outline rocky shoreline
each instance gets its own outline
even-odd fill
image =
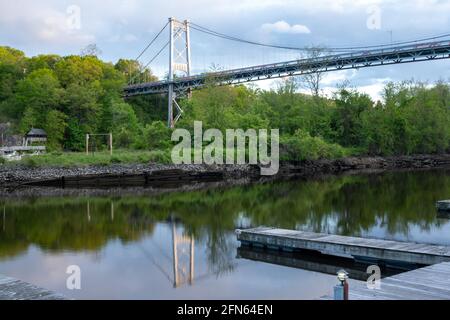
[[[152,164],[117,164],[106,166],[90,166],[69,168],[59,167],[45,167],[31,168],[23,166],[0,166],[0,189],[18,189],[25,183],[36,181],[54,179],[66,177],[98,176],[112,174],[134,174],[151,173],[156,171],[177,169],[189,172],[215,172],[219,171],[223,173],[223,181],[228,182],[246,180],[250,181],[269,180],[291,178],[303,178],[334,174],[339,174],[352,171],[395,170],[441,168],[450,168],[450,153],[441,155],[423,155],[388,157],[355,157],[332,160],[325,160],[290,162],[280,163],[280,169],[277,175],[268,177],[261,176],[259,167],[252,165],[174,165]]]

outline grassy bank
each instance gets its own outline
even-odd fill
[[[18,165],[24,165],[30,167],[38,167],[53,166],[70,167],[94,165],[126,164],[137,163],[147,163],[151,162],[160,163],[170,163],[170,152],[158,150],[150,151],[124,150],[116,150],[112,156],[107,152],[97,152],[87,155],[83,152],[52,152],[47,154],[35,156],[26,156],[19,161],[7,162],[4,164],[9,166]]]
[[[131,164],[153,163],[168,164],[172,163],[170,149],[153,151],[116,149],[112,155],[107,151],[95,152],[88,155],[83,152],[51,152],[43,155],[25,156],[19,161],[13,161],[9,162],[0,157],[0,165],[12,166],[19,165],[23,165],[29,167],[76,167],[94,165]],[[306,142],[302,141],[299,143],[292,139],[282,146],[282,151],[280,155],[280,161],[301,160],[334,159],[357,155],[358,151],[340,147],[336,145],[327,144],[316,138],[308,138]],[[192,149],[191,159],[194,159],[196,153]],[[224,148],[224,162],[228,150]],[[245,153],[248,162],[248,149]],[[237,151],[233,150],[235,153],[235,159],[237,156]]]

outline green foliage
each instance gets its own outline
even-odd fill
[[[64,142],[64,149],[74,151],[80,151],[84,149],[85,149],[85,133],[80,126],[78,120],[73,118],[69,118],[67,127],[66,132],[66,138]]]
[[[370,154],[391,155],[421,153],[441,153],[449,150],[450,142],[450,90],[448,85],[441,83],[430,89],[426,88],[423,84],[409,83],[396,84],[388,84],[385,89],[386,105],[377,104],[375,108],[368,109],[361,115],[362,123],[362,129],[361,134],[362,144]]]
[[[341,156],[349,153],[353,154],[392,155],[419,153],[442,153],[450,151],[450,89],[448,83],[440,82],[433,86],[413,82],[389,83],[384,89],[382,102],[374,103],[368,95],[360,93],[353,89],[340,88],[332,99],[298,93],[298,82],[292,78],[280,81],[277,89],[265,91],[249,86],[216,86],[217,79],[211,76],[207,80],[204,89],[192,91],[192,98],[179,101],[183,107],[184,112],[177,126],[192,131],[194,121],[202,121],[203,129],[216,128],[223,132],[227,129],[279,129],[283,140],[286,159],[312,159]],[[48,146],[50,150],[82,151],[85,147],[85,134],[113,133],[114,147],[165,151],[171,146],[170,131],[166,128],[167,108],[167,97],[163,95],[133,97],[125,102],[121,96],[122,87],[131,79],[151,81],[157,80],[150,70],[144,68],[135,61],[122,59],[115,64],[103,62],[94,55],[60,57],[56,55],[44,55],[28,58],[21,51],[6,47],[0,47],[0,122],[11,122],[14,130],[24,133],[33,127],[46,129],[49,136]],[[106,139],[97,145],[98,150],[106,149]]]
[[[37,127],[42,127],[45,122],[47,112],[57,107],[60,100],[62,91],[58,80],[54,72],[48,69],[39,69],[31,73],[24,79],[18,82],[15,95],[18,107],[17,110],[19,116],[26,110],[32,110],[34,117],[34,125]]]
[[[66,130],[67,124],[66,119],[67,121],[67,116],[63,113],[56,110],[52,110],[47,113],[45,125],[43,127],[47,134],[48,138],[47,142],[47,146],[49,150],[56,150],[61,149],[62,144],[64,139],[64,135]]]
[[[24,156],[21,161],[21,163],[25,165],[25,166],[30,168],[34,168],[38,166],[38,162],[36,158],[36,156]]]
[[[373,107],[373,102],[367,94],[361,94],[353,90],[341,89],[336,96],[335,100],[336,106],[336,110],[333,116],[332,124],[335,136],[335,141],[344,146],[354,146],[361,145],[362,141],[362,126],[361,117],[362,113]]]
[[[160,121],[156,121],[151,124],[145,126],[143,130],[143,141],[141,140],[142,145],[140,146],[149,150],[153,150],[157,149],[164,150],[171,146],[171,131],[166,124]]]
[[[346,150],[338,144],[329,143],[318,137],[312,137],[309,133],[302,130],[297,130],[294,135],[285,137],[281,141],[283,153],[281,155],[282,159],[291,160],[302,160],[331,159],[344,157],[346,154]]]
[[[171,159],[169,150],[141,151],[134,150],[132,151],[120,149],[116,149],[112,156],[106,151],[91,153],[87,155],[83,152],[63,152],[53,151],[43,155],[25,156],[17,163],[30,167],[45,167],[49,166],[64,167],[84,166],[95,165],[105,165],[123,163],[123,164],[136,163],[147,163],[151,162],[164,163],[170,163]],[[12,161],[11,163],[6,163],[13,165]]]

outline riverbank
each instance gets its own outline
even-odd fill
[[[0,166],[0,188],[18,188],[30,183],[67,177],[100,177],[106,175],[122,175],[153,174],[157,172],[176,169],[191,173],[222,172],[224,182],[244,179],[257,180],[271,180],[275,179],[311,177],[332,174],[338,174],[350,171],[375,170],[420,169],[450,167],[450,154],[443,155],[422,155],[387,157],[352,157],[333,160],[324,160],[289,162],[281,163],[279,173],[274,176],[261,177],[259,167],[252,165],[191,165],[147,164],[121,164],[69,167],[29,167],[21,165],[13,166]]]

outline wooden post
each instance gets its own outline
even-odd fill
[[[349,285],[347,280],[345,280],[344,283],[344,300],[349,300]]]
[[[113,151],[113,140],[112,133],[109,133],[109,138],[110,150],[110,154],[112,157]]]
[[[89,134],[86,134],[86,155],[89,155]]]

